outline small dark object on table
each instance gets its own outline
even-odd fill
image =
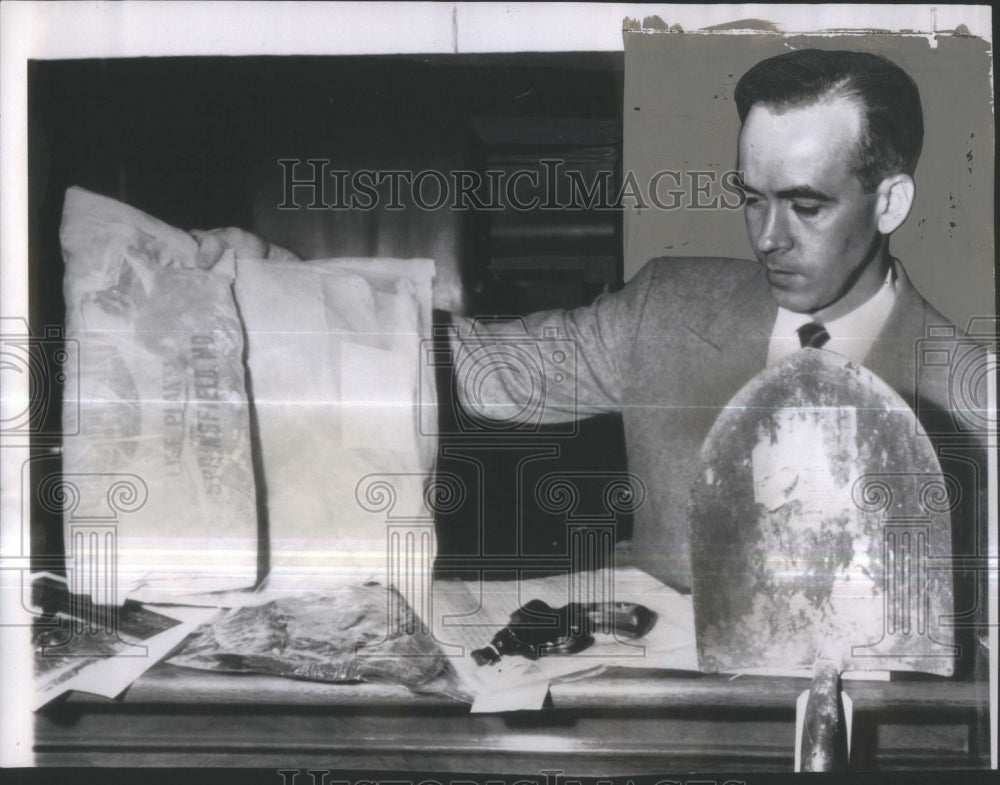
[[[578,653],[594,643],[593,632],[605,632],[633,638],[642,637],[652,629],[657,619],[657,614],[644,606],[625,602],[569,603],[556,610],[543,601],[535,599],[530,601],[512,613],[508,625],[494,636],[489,646],[473,651],[472,656],[479,666],[498,662],[504,655],[518,655],[534,660],[544,656]]]

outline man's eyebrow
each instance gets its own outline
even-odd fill
[[[779,199],[804,199],[821,202],[825,203],[835,201],[834,197],[817,190],[809,186],[796,186],[778,191],[776,195]],[[759,196],[763,196],[762,192],[747,184],[742,178],[737,178],[737,184],[745,193]]]
[[[790,188],[781,190],[776,193],[778,198],[787,200],[794,199],[803,199],[820,202],[829,202],[834,201],[833,197],[808,186],[797,186]]]

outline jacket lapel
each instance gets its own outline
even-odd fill
[[[881,334],[864,361],[864,365],[881,378],[912,405],[916,386],[916,341],[924,335],[925,316],[923,300],[906,275],[898,261],[894,263],[897,289],[895,302]]]
[[[713,403],[725,404],[750,379],[765,367],[770,336],[777,313],[777,306],[770,296],[765,276],[759,268],[748,278],[740,278],[733,287],[721,297],[716,312],[702,314],[690,321],[688,329],[712,347],[719,358],[712,373]],[[881,334],[863,364],[901,394],[911,404],[916,386],[916,341],[924,336],[926,319],[923,300],[897,260],[895,267],[897,289],[895,303]]]
[[[705,314],[699,319],[692,322],[689,329],[715,348],[718,353],[717,382],[720,396],[727,400],[751,378],[765,368],[770,335],[777,313],[777,307],[770,295],[764,274],[759,268],[749,280],[744,280],[724,297],[717,312]],[[881,334],[863,364],[899,392],[908,402],[912,401],[916,384],[916,341],[925,335],[925,303],[910,281],[901,264],[895,261],[897,289],[895,303]]]

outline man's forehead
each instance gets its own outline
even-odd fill
[[[805,172],[835,169],[855,169],[863,124],[863,111],[858,101],[847,97],[837,97],[795,107],[778,108],[759,103],[750,110],[740,132],[738,155],[739,168],[758,178],[764,173],[775,174],[785,170]]]

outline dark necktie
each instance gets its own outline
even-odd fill
[[[810,322],[797,329],[801,347],[821,348],[830,340],[830,336],[826,329],[822,324],[815,322]]]

